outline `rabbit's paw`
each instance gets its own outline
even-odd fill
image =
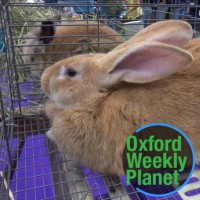
[[[50,131],[47,131],[46,135],[49,139],[53,140],[53,136],[52,129],[48,130]]]

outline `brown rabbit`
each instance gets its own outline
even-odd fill
[[[32,74],[37,77],[41,77],[43,70],[50,65],[60,60],[68,57],[73,55],[92,52],[100,52],[104,53],[108,52],[118,45],[124,41],[123,37],[118,34],[117,32],[105,25],[92,22],[77,22],[64,24],[63,22],[61,25],[61,20],[59,15],[52,17],[52,19],[42,22],[40,27],[35,28],[28,33],[26,41],[23,50],[25,64],[30,67]]]
[[[200,161],[200,133],[199,135],[200,124],[200,39],[196,39],[189,41],[192,37],[192,29],[188,23],[180,21],[166,21],[164,22],[159,22],[148,27],[140,33],[107,54],[88,54],[71,57],[56,63],[44,71],[41,80],[43,90],[48,95],[50,99],[46,104],[45,108],[47,116],[52,120],[52,126],[47,134],[58,146],[62,150],[79,162],[92,169],[99,172],[123,175],[122,156],[125,143],[127,136],[131,135],[135,130],[143,125],[155,122],[162,122],[174,125],[183,130],[191,140],[195,148],[197,160]],[[184,49],[171,45],[167,44],[168,43],[179,46],[184,46]]]

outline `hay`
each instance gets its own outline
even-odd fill
[[[28,3],[27,6],[22,6],[18,5],[20,6],[11,6],[10,9],[11,16],[12,20],[12,25],[14,25],[11,38],[12,37],[15,48],[15,61],[17,65],[17,70],[19,77],[19,82],[21,82],[27,78],[29,74],[25,73],[27,68],[24,64],[22,49],[20,46],[23,46],[25,39],[26,35],[35,24],[36,26],[36,22],[39,21],[45,20],[51,17],[57,13],[57,11],[56,10],[51,8],[52,7],[42,7],[42,3],[40,7],[34,7],[33,3],[32,5],[31,3],[31,7]],[[14,0],[13,3],[23,3],[19,0]]]
[[[27,77],[31,74],[27,74],[26,71],[28,71],[26,66],[24,64],[22,49],[20,46],[23,46],[25,39],[26,35],[30,30],[31,29],[42,21],[52,17],[53,16],[57,14],[58,14],[58,10],[55,9],[51,7],[41,5],[42,6],[34,6],[34,4],[24,4],[23,6],[19,4],[24,2],[26,1],[18,0],[13,0],[12,3],[18,3],[19,5],[10,7],[10,12],[12,17],[12,23],[15,27],[13,29],[12,34],[12,38],[14,42],[15,50],[15,61],[17,65],[17,69],[19,77],[19,82],[24,81],[22,80],[27,80]],[[83,18],[82,17],[82,15],[74,14],[76,15],[71,16],[72,18],[63,14],[62,18],[66,21],[72,21]],[[35,4],[35,5],[39,5],[41,4]]]
[[[4,30],[6,36],[6,45],[9,43],[9,47],[12,47],[12,43],[14,46],[14,51],[10,51],[11,48],[6,47],[6,53],[0,53],[0,69],[1,77],[2,95],[4,100],[10,99],[10,95],[8,91],[8,82],[7,78],[7,74],[6,70],[7,66],[12,66],[10,71],[13,71],[11,78],[14,86],[21,82],[27,81],[29,79],[30,75],[28,72],[27,68],[24,64],[22,48],[25,42],[26,35],[30,30],[36,23],[38,21],[46,20],[59,12],[51,7],[42,7],[43,4],[41,4],[41,7],[34,7],[34,4],[21,4],[26,2],[23,0],[12,0],[9,7],[9,11],[10,19],[7,18],[7,13],[3,9],[3,20],[1,25]],[[41,105],[37,105],[38,109],[35,108],[37,104],[33,102],[34,106],[32,110],[26,111],[33,114],[33,109],[35,112],[39,112],[37,109],[42,110]],[[5,111],[6,116],[9,112],[6,105],[4,105]],[[17,74],[14,73],[15,71],[12,64],[16,64],[17,70],[16,69]],[[34,92],[37,94],[39,92],[37,87]],[[23,98],[23,94],[21,94],[21,97],[16,96],[16,98]],[[11,26],[11,34],[10,32],[8,22]],[[16,109],[15,113],[19,113],[19,109]],[[12,5],[13,3],[19,5]],[[22,113],[25,112],[23,109]],[[13,55],[14,52],[14,57]],[[17,79],[16,78],[17,75]]]

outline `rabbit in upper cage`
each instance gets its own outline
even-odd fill
[[[135,130],[143,125],[155,122],[162,122],[175,125],[181,129],[187,134],[194,146],[196,154],[197,161],[200,161],[200,132],[200,39],[192,39],[192,30],[190,25],[186,22],[169,20],[156,23],[146,28],[127,41],[117,47],[113,50],[106,54],[93,54],[77,55],[60,61],[45,70],[41,78],[41,84],[44,92],[50,97],[45,106],[46,115],[52,120],[52,126],[47,134],[57,145],[61,150],[71,156],[77,161],[81,163],[95,171],[120,175],[124,174],[122,163],[122,156],[127,136],[131,135]]]
[[[40,26],[33,29],[27,34],[27,38],[23,50],[24,59],[26,66],[30,66],[31,72],[35,77],[41,77],[43,70],[51,64],[67,57],[78,54],[93,52],[100,52],[105,53],[111,50],[119,44],[125,41],[124,40],[123,37],[118,33],[112,29],[105,25],[92,22],[83,21],[83,22],[63,23],[61,24],[61,15],[57,15],[50,19],[42,22]]]

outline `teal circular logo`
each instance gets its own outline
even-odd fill
[[[158,197],[165,197],[171,195],[175,193],[186,185],[190,179],[194,170],[195,166],[195,152],[192,144],[187,136],[181,130],[174,126],[168,124],[160,123],[152,123],[144,126],[140,128],[132,135],[128,136],[124,150],[123,155],[123,165],[124,171],[126,175],[126,182],[128,185],[134,183],[134,187],[136,184],[136,189],[143,194]]]

